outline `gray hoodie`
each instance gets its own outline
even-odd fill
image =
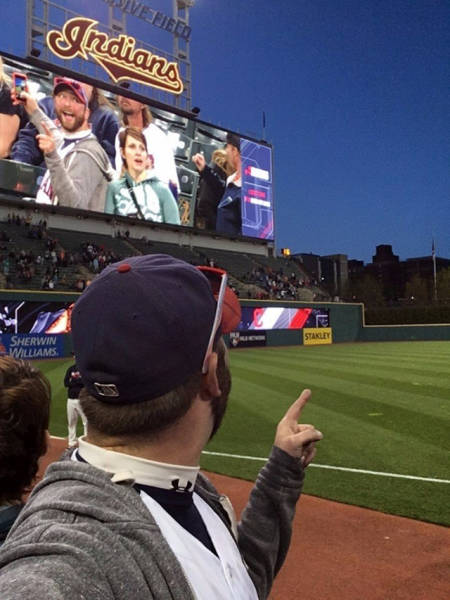
[[[169,600],[193,600],[193,594],[180,566],[152,516],[130,483],[113,483],[109,474],[86,463],[64,460],[50,465],[44,478],[35,488],[0,551],[0,587],[2,600],[46,599],[51,600]],[[292,521],[303,480],[303,471],[298,461],[274,446],[268,461],[259,474],[238,528],[237,542],[260,599],[267,598],[275,576],[283,564],[290,542]],[[217,513],[231,529],[227,514],[222,508],[222,499],[205,476],[198,474],[195,490]]]
[[[57,199],[57,205],[90,210],[100,212],[104,212],[107,185],[112,178],[113,173],[108,156],[92,132],[88,136],[77,142],[72,150],[62,158],[57,150],[45,155],[45,162],[49,172],[53,191],[53,197]],[[56,127],[40,108],[32,113],[30,120],[41,133],[43,133],[42,122],[45,121],[54,131]],[[61,143],[61,131],[56,130],[55,137]]]

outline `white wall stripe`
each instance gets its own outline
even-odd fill
[[[413,480],[436,483],[443,483],[450,484],[450,480],[435,478],[430,478],[410,475],[382,472],[360,469],[351,468],[311,463],[308,468],[314,467],[318,468],[341,471],[365,474],[395,478]],[[248,460],[259,461],[265,462],[267,458],[231,454],[207,451],[203,451],[203,454]]]

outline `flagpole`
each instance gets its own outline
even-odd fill
[[[437,283],[436,262],[436,258],[435,247],[434,238],[432,238],[432,250],[433,270],[434,291],[434,300],[436,304],[438,300],[437,293]]]

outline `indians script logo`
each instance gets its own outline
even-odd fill
[[[69,60],[79,56],[87,60],[91,57],[102,66],[116,83],[124,79],[131,80],[148,85],[179,95],[183,90],[183,85],[179,72],[177,63],[168,61],[164,58],[154,54],[147,50],[135,48],[136,40],[128,35],[122,34],[115,38],[109,38],[107,34],[99,31],[95,27],[99,22],[88,18],[79,17],[68,20],[64,25],[62,31],[52,30],[47,33],[47,44],[51,51],[60,58]]]

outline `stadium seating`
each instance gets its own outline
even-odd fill
[[[48,289],[48,279],[54,280],[50,288],[56,291],[81,291],[89,280],[107,264],[128,256],[144,254],[166,253],[193,264],[207,264],[227,269],[231,284],[242,298],[297,300],[327,299],[322,290],[312,286],[308,275],[296,260],[282,257],[277,258],[206,247],[196,247],[146,239],[133,239],[123,232],[117,237],[63,229],[47,229],[45,224],[33,222],[31,217],[15,219],[0,223],[0,287],[12,289]],[[56,252],[58,259],[55,263],[49,253],[49,247]],[[39,256],[43,259],[38,262],[34,259]],[[278,287],[273,286],[274,279]],[[282,283],[289,279],[289,283]]]
[[[165,242],[153,241],[149,241],[130,239],[129,242],[141,254],[154,254],[161,253],[170,255],[195,265],[200,264],[204,264],[204,260],[200,257],[198,253],[186,246],[181,246]]]

